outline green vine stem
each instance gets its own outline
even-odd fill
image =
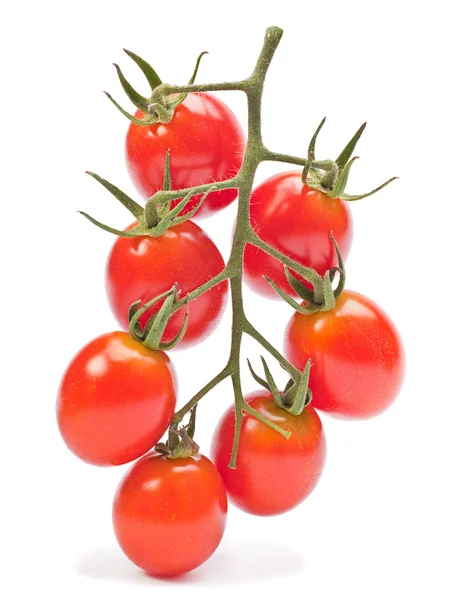
[[[273,356],[297,383],[303,374],[284,358],[281,354],[248,320],[244,311],[242,288],[244,250],[247,243],[257,246],[302,276],[300,265],[267,244],[256,235],[250,224],[250,197],[256,170],[262,161],[275,161],[292,163],[302,166],[306,165],[307,159],[270,152],[263,144],[261,128],[261,105],[264,81],[270,64],[283,32],[279,27],[270,27],[266,32],[263,46],[253,72],[249,78],[239,82],[214,84],[193,84],[182,86],[172,86],[164,83],[154,89],[150,103],[164,102],[164,98],[172,94],[196,92],[236,90],[246,93],[248,109],[248,140],[241,168],[235,177],[229,180],[215,184],[217,188],[226,187],[236,187],[238,191],[238,212],[231,253],[225,269],[219,274],[192,292],[173,306],[175,311],[221,282],[230,279],[232,303],[232,328],[230,354],[226,367],[213,378],[174,415],[172,426],[177,426],[208,392],[229,376],[232,381],[235,405],[236,425],[230,467],[235,468],[240,439],[243,412],[246,412],[276,430],[284,436],[289,437],[289,433],[276,425],[249,407],[244,400],[241,383],[240,351],[243,334],[247,334],[254,339]],[[152,199],[158,203],[181,197],[191,191],[194,195],[208,191],[210,184],[183,190],[158,192]],[[313,161],[310,166],[328,171],[332,165],[332,161]]]

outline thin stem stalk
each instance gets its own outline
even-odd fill
[[[308,159],[287,154],[277,153],[271,151],[264,147],[263,157],[263,161],[281,162],[300,166],[304,166],[308,163]],[[334,161],[328,160],[323,160],[319,161],[309,161],[312,168],[328,171],[331,171],[335,164]]]
[[[235,188],[237,187],[238,176],[218,182],[206,184],[204,184],[194,187],[175,190],[169,190],[165,191],[161,190],[155,193],[152,197],[152,202],[158,204],[185,197],[190,193],[192,195],[201,194],[209,191],[214,185],[216,190],[216,191],[221,190]]]

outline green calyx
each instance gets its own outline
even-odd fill
[[[175,109],[183,102],[188,93],[184,93],[173,95],[165,95],[165,87],[153,67],[143,59],[134,53],[124,49],[124,52],[135,62],[142,72],[146,79],[150,87],[151,92],[150,97],[143,96],[133,88],[124,76],[119,66],[114,64],[121,85],[126,94],[135,107],[142,112],[144,116],[142,118],[138,118],[125,110],[108,92],[104,92],[109,99],[121,113],[134,123],[141,126],[148,126],[158,123],[168,123],[172,120]],[[202,56],[208,52],[203,52],[198,56],[192,76],[189,81],[189,85],[194,83]]]
[[[300,415],[312,399],[312,393],[308,386],[311,363],[310,358],[307,362],[304,369],[297,379],[290,378],[283,392],[279,391],[274,378],[263,356],[261,356],[261,359],[265,375],[265,379],[259,376],[254,370],[249,360],[247,359],[248,366],[251,373],[256,382],[272,394],[275,404],[289,413],[293,415]]]
[[[186,311],[182,327],[176,336],[170,342],[162,342],[162,337],[166,327],[173,313],[175,303],[178,299],[177,284],[176,282],[171,289],[157,296],[151,300],[141,305],[141,300],[138,300],[130,306],[128,315],[130,335],[150,350],[161,350],[165,351],[173,349],[183,338],[187,329],[189,316],[188,309],[188,302],[186,305]],[[149,318],[144,329],[140,324],[139,319],[149,308],[163,299],[163,304],[157,312]]]
[[[191,218],[197,212],[209,193],[216,189],[215,185],[211,186],[203,195],[194,208],[184,215],[179,216],[193,196],[191,189],[175,207],[171,210],[171,200],[163,199],[161,192],[156,192],[143,207],[111,183],[94,173],[87,171],[87,173],[107,189],[133,216],[137,223],[134,227],[126,231],[116,229],[100,222],[81,210],[80,213],[96,226],[108,232],[121,237],[133,237],[144,236],[157,237],[162,235],[170,228],[183,223]],[[168,150],[165,161],[163,191],[171,191],[170,149]]]
[[[302,177],[303,183],[312,188],[322,192],[331,198],[340,199],[348,201],[355,201],[372,195],[385,187],[398,177],[392,177],[376,188],[367,193],[356,195],[345,194],[345,190],[352,165],[357,160],[357,156],[352,157],[355,148],[366,126],[364,122],[348,143],[335,161],[317,161],[318,168],[315,168],[311,165],[315,162],[315,149],[317,138],[325,122],[326,118],[324,118],[319,125],[311,139],[308,149],[307,160],[302,172]],[[323,168],[319,168],[320,163]]]
[[[190,412],[190,417],[187,426],[180,426],[173,424],[170,426],[168,434],[168,439],[166,443],[159,443],[155,446],[154,450],[170,459],[174,459],[187,458],[191,456],[195,456],[199,451],[199,446],[193,439],[195,431],[195,425],[197,404],[195,405]]]
[[[333,309],[337,299],[341,294],[345,286],[345,265],[338,245],[331,231],[330,237],[336,253],[339,266],[327,270],[323,277],[312,268],[300,266],[299,270],[301,274],[313,287],[309,287],[293,275],[286,265],[284,265],[284,271],[288,282],[299,298],[305,302],[301,305],[272,281],[269,277],[264,277],[278,295],[295,310],[302,314],[310,314],[318,312],[326,312]],[[339,275],[339,280],[334,290],[333,286],[337,272]]]

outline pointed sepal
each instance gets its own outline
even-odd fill
[[[348,179],[351,167],[358,158],[357,156],[351,159],[340,173],[330,195],[334,198],[341,198],[347,184]]]
[[[179,216],[174,220],[173,224],[180,224],[192,218],[198,211],[206,199],[209,194],[217,190],[217,186],[213,185],[204,193],[197,204],[187,213],[181,217]],[[182,212],[183,207],[181,207],[179,212]]]
[[[264,278],[267,282],[280,297],[292,308],[297,312],[301,314],[310,314],[311,311],[302,306],[295,300],[289,295],[285,292],[272,280],[268,277],[264,276]]]
[[[161,79],[151,65],[143,59],[134,53],[128,50],[123,49],[126,54],[136,63],[146,78],[150,86],[151,90],[153,90],[157,87],[162,84]]]
[[[362,199],[366,197],[368,197],[378,192],[395,180],[399,178],[397,177],[392,177],[376,188],[371,191],[370,192],[359,195],[353,195],[343,194],[341,197],[342,200],[349,201],[354,201]]]
[[[157,116],[153,115],[148,116],[143,119],[139,119],[132,115],[128,112],[115,100],[113,98],[108,92],[104,91],[105,94],[117,109],[126,117],[133,123],[141,126],[152,125],[158,121]]]
[[[307,161],[303,168],[302,175],[302,180],[305,185],[307,182],[311,167],[312,163],[315,159],[315,149],[317,138],[320,132],[326,121],[326,117],[324,117],[318,126],[310,141],[307,154]]]
[[[182,326],[178,333],[171,341],[167,342],[160,342],[160,349],[164,351],[170,350],[177,346],[184,336],[187,330],[188,325],[189,321],[189,314],[188,303],[186,306],[186,310]]]
[[[196,418],[196,416],[198,404],[195,404],[193,408],[191,409],[190,414],[189,422],[187,426],[187,435],[191,438],[193,439],[195,434]]]
[[[343,291],[345,287],[346,279],[346,274],[344,261],[339,247],[337,242],[332,232],[330,232],[330,238],[334,246],[336,254],[339,267],[338,268],[339,275],[340,275],[338,284],[334,292],[335,300],[339,297]],[[332,280],[333,283],[333,277]]]
[[[136,202],[114,185],[100,176],[95,173],[90,171],[86,171],[86,174],[88,174],[102,185],[134,216],[137,221],[143,222],[143,218],[144,210],[142,206]]]
[[[300,298],[304,300],[308,303],[314,302],[314,294],[313,290],[308,287],[301,281],[293,275],[286,265],[284,265],[284,271],[286,278],[288,282],[292,288]]]
[[[275,381],[269,368],[263,356],[261,356],[261,359],[266,378],[269,388],[269,390],[272,394],[274,401],[279,407],[283,407],[281,395],[279,391]]]
[[[201,60],[204,55],[209,53],[207,51],[203,51],[197,58],[194,70],[190,79],[188,83],[190,85],[194,83],[196,78]],[[187,96],[187,93],[183,93],[174,98],[169,101],[170,106],[174,109],[184,101]]]
[[[120,237],[126,237],[128,238],[137,237],[137,235],[144,235],[137,232],[138,227],[127,231],[121,230],[116,229],[104,224],[92,217],[88,214],[82,211],[77,211],[92,223],[101,229],[108,232]]]
[[[138,109],[146,114],[149,102],[149,100],[137,92],[127,80],[124,76],[119,66],[115,62],[114,65],[122,87],[129,99],[134,105]]]
[[[132,337],[143,344],[146,339],[137,336],[136,326],[143,314],[153,305],[163,299],[167,300],[170,295],[174,296],[176,292],[177,284],[173,284],[172,288],[153,298],[139,307],[137,303],[142,302],[139,300],[130,305],[129,312],[130,317],[129,324],[129,332]],[[163,305],[156,315],[151,316],[143,332],[143,336],[148,336],[151,328],[164,305]],[[151,327],[148,327],[148,324],[151,319]]]
[[[193,84],[195,81],[198,71],[201,60],[204,55],[208,54],[208,52],[206,51],[202,51],[197,58],[194,70],[190,79],[189,80],[189,85]]]
[[[272,421],[271,421],[266,417],[258,411],[249,405],[248,403],[244,402],[242,406],[242,410],[246,412],[253,417],[259,421],[263,423],[281,435],[286,439],[289,439],[291,435],[291,432],[281,427]]]
[[[327,270],[325,274],[323,280],[323,306],[322,311],[328,312],[334,308],[336,299],[333,291],[331,275],[331,270]]]
[[[366,121],[360,127],[348,143],[335,161],[340,171],[345,168],[346,165],[349,161],[360,138],[361,137],[366,126]]]
[[[160,309],[152,318],[152,324],[149,329],[145,328],[144,339],[140,341],[146,347],[153,350],[159,349],[163,334],[173,313],[173,309],[176,297],[177,283],[175,283],[167,295]]]
[[[247,360],[248,367],[252,376],[256,382],[267,390],[270,391],[268,383],[257,374],[254,370],[249,359],[247,357],[246,361]]]
[[[309,358],[299,379],[297,381],[293,381],[292,385],[283,393],[283,403],[286,410],[291,414],[296,415],[300,415],[303,411],[305,407],[311,400],[312,394],[308,386],[311,364],[311,359]]]
[[[168,148],[165,159],[164,172],[163,190],[168,191],[172,190],[171,166],[171,153],[170,148]]]
[[[142,300],[138,300],[131,304],[128,311],[128,322],[130,323],[134,317],[134,316],[139,309]],[[143,334],[143,330],[138,320],[134,320],[133,333],[132,337],[137,340],[142,339]]]
[[[248,358],[247,360],[248,366],[251,373],[256,382],[263,387],[272,394],[274,401],[277,406],[282,407],[282,402],[281,395],[279,391],[275,381],[269,368],[263,356],[261,356],[261,359],[265,374],[266,379],[261,378],[254,370]]]

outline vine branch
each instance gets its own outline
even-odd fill
[[[290,164],[294,164],[300,166],[306,166],[309,161],[309,159],[286,154],[272,152],[266,148],[264,148],[263,157],[263,161],[281,162]],[[326,160],[314,161],[310,161],[311,168],[319,169],[325,171],[330,171],[335,167],[335,162],[331,160]]]
[[[232,374],[231,369],[228,363],[223,370],[219,373],[212,379],[200,390],[192,398],[183,408],[175,413],[172,422],[174,425],[178,425],[189,411],[194,408],[197,403],[210,391],[222,381]]]
[[[163,83],[153,90],[150,100],[152,102],[160,102],[167,96],[172,94],[187,93],[213,92],[218,91],[246,91],[248,84],[248,80],[243,81],[214,83],[207,83],[203,84],[197,83],[182,85],[172,85]]]
[[[254,410],[245,402],[241,387],[240,362],[240,348],[244,332],[254,339],[278,361],[295,382],[300,381],[302,373],[286,360],[282,355],[248,320],[244,311],[242,291],[243,257],[246,244],[250,243],[270,254],[300,274],[300,265],[262,241],[254,232],[250,225],[250,197],[257,168],[263,160],[273,160],[291,162],[305,166],[306,160],[273,153],[265,149],[262,141],[261,122],[261,106],[263,87],[266,74],[283,32],[277,26],[267,29],[262,49],[252,74],[248,79],[240,82],[217,84],[192,84],[181,86],[161,85],[154,90],[150,101],[165,102],[164,97],[171,94],[209,91],[238,90],[246,92],[248,111],[248,140],[242,165],[236,176],[229,180],[215,184],[217,188],[237,187],[238,191],[238,211],[231,253],[225,269],[220,273],[176,303],[174,309],[179,310],[184,305],[225,280],[230,279],[233,314],[231,336],[230,356],[224,369],[210,381],[181,408],[174,416],[172,426],[178,425],[206,394],[227,377],[231,377],[234,395],[235,415],[235,431],[230,466],[235,469],[240,440],[242,420],[244,411],[288,438],[289,433],[270,421],[262,414]],[[212,184],[208,184],[184,190],[158,192],[152,199],[158,203],[178,198],[190,192],[196,194],[206,192]],[[314,165],[321,169],[329,167],[331,161],[321,161]]]
[[[195,195],[207,192],[215,185],[215,191],[226,189],[236,188],[238,184],[238,178],[236,175],[235,177],[218,182],[205,184],[193,187],[176,190],[161,190],[155,193],[150,199],[155,204],[161,204],[187,196],[188,194]]]

